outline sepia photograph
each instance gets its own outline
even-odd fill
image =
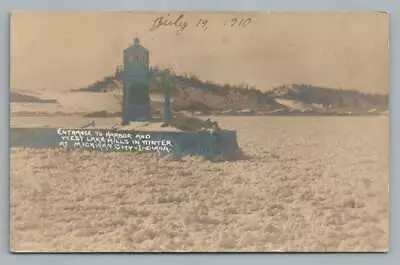
[[[389,14],[384,12],[215,12],[45,11],[13,11],[10,15],[10,250],[15,253],[36,252],[293,252],[389,252]]]

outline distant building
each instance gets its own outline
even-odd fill
[[[150,105],[149,82],[149,51],[141,45],[139,39],[135,37],[133,45],[124,50],[123,53],[124,59],[122,81],[123,79],[123,96],[122,119],[122,124],[127,124],[131,121],[146,120],[150,120]]]

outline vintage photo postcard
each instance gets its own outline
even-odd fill
[[[10,14],[10,251],[15,252],[376,252],[389,251],[388,161],[389,95],[388,72],[389,20],[386,12],[129,12],[113,11],[91,12],[33,12],[15,11]]]

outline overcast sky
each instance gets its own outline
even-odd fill
[[[283,84],[303,83],[348,89],[355,89],[366,92],[388,93],[388,16],[383,13],[208,13],[185,13],[180,22],[187,22],[186,28],[177,36],[177,29],[172,26],[150,30],[156,18],[169,13],[104,12],[49,13],[15,12],[11,16],[11,86],[15,88],[65,90],[85,86],[114,72],[116,65],[122,63],[122,50],[131,45],[135,36],[139,37],[143,46],[149,49],[151,65],[169,67],[178,73],[192,73],[204,80],[210,80],[220,83],[238,84],[243,82],[264,90]],[[238,26],[230,27],[228,22],[235,18],[252,18],[251,23],[246,26]],[[199,19],[208,19],[206,31],[196,25]],[[181,13],[170,13],[169,18],[174,21]]]

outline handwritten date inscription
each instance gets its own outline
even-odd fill
[[[181,14],[175,17],[173,17],[169,14],[165,16],[160,16],[153,20],[152,25],[149,31],[154,31],[163,28],[173,28],[176,30],[176,34],[180,34],[190,27],[191,24],[188,19],[185,18],[184,14]],[[222,24],[222,26],[227,27],[234,28],[232,27],[242,28],[246,27],[252,23],[252,19],[247,17],[245,18],[240,18],[234,17],[226,20]],[[203,18],[199,18],[195,23],[193,23],[194,27],[202,30],[207,32],[208,27],[217,24],[207,19]]]

